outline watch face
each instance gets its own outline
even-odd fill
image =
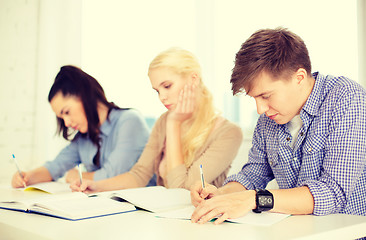
[[[258,202],[261,207],[272,207],[273,202],[272,201],[272,197],[268,196],[259,196],[258,198]]]

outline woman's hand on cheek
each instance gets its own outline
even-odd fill
[[[192,117],[193,113],[195,109],[196,102],[195,89],[195,84],[188,84],[184,86],[184,87],[181,91],[178,100],[176,107],[176,108],[171,111],[168,116],[168,120],[173,121],[180,122],[180,123]]]

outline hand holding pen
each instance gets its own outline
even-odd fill
[[[79,163],[78,165],[78,169],[79,177],[80,185],[82,185],[82,171]]]
[[[25,173],[23,173],[20,169],[19,165],[16,159],[14,154],[12,154],[13,160],[16,166],[18,172],[16,173],[18,174],[14,174],[12,182],[13,187],[19,187],[23,186],[24,188],[27,187],[26,182],[27,181],[26,178]]]
[[[202,189],[206,188],[205,187],[204,175],[203,174],[202,163],[200,166],[200,173],[201,177]]]
[[[196,206],[203,201],[211,198],[217,195],[218,195],[218,191],[216,187],[214,185],[208,184],[206,183],[204,179],[202,165],[200,165],[200,176],[201,180],[192,186],[191,191],[191,201],[194,206]]]

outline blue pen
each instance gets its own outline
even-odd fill
[[[24,180],[24,177],[21,171],[16,159],[14,154],[12,154],[13,159],[19,174],[23,179]],[[26,187],[26,185],[24,181],[23,183],[24,187]]]
[[[200,173],[201,177],[202,187],[204,190],[205,186],[204,177],[203,172],[202,165],[200,165]]]
[[[80,186],[82,183],[82,173],[81,168],[79,163],[78,165],[78,169],[80,182]]]

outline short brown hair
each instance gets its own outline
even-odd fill
[[[274,29],[265,29],[259,30],[250,36],[242,45],[240,49],[236,54],[235,65],[232,71],[231,80],[233,95],[242,92],[248,93],[252,87],[253,81],[258,75],[264,71],[269,74],[275,79],[282,77],[287,79],[300,68],[304,68],[310,75],[311,71],[311,64],[307,48],[304,42],[299,36],[284,28],[278,28]]]

